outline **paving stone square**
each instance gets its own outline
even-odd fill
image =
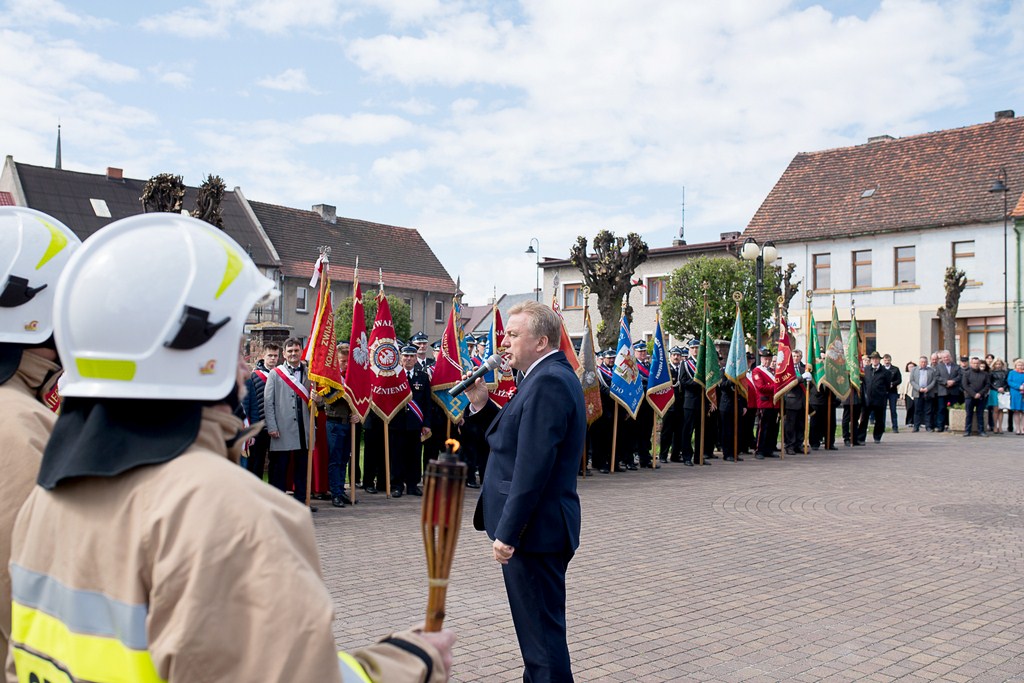
[[[580,478],[583,517],[582,544],[567,574],[569,645],[577,681],[1024,681],[1024,437],[1007,434],[988,438],[906,431],[885,435],[883,443],[796,456],[728,464],[717,458],[709,468],[666,464],[657,469]],[[360,504],[339,510],[322,503],[314,522],[324,573],[336,610],[334,631],[339,647],[351,648],[423,620],[427,593],[425,560],[419,523],[420,499],[408,496],[392,501],[358,491]],[[469,489],[448,596],[446,625],[458,633],[453,681],[521,681],[521,660],[498,564],[490,558],[490,541],[471,527],[477,492]]]

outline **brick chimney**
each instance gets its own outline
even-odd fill
[[[1002,110],[994,112],[994,120],[1015,119],[1015,114],[1014,110]]]
[[[325,222],[332,224],[336,224],[337,220],[336,207],[332,205],[322,204],[316,204],[318,205],[313,205],[312,210],[318,213]]]
[[[123,169],[114,167],[107,167],[106,176],[108,180],[123,181]]]

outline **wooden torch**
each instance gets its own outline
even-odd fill
[[[427,611],[424,630],[428,632],[440,631],[443,624],[448,583],[461,522],[467,475],[467,465],[458,458],[459,442],[449,438],[445,443],[445,452],[437,459],[429,461],[424,476],[421,519],[424,544],[428,571],[429,589]]]

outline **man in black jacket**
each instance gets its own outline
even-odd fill
[[[981,436],[989,436],[984,428],[985,409],[987,405],[991,383],[989,373],[980,369],[980,361],[978,357],[970,357],[968,370],[963,372],[962,387],[965,398],[966,415],[964,437],[970,436],[972,431],[972,415],[976,415],[977,427],[977,433]]]
[[[889,389],[886,400],[889,414],[891,419],[892,433],[898,433],[898,428],[899,422],[897,412],[897,405],[900,387],[902,383],[902,375],[898,367],[892,365],[891,354],[884,354],[882,357],[882,366],[890,372],[891,380]]]
[[[887,405],[887,398],[893,375],[881,363],[881,355],[875,350],[870,356],[870,364],[865,368],[862,383],[862,392],[863,408],[860,415],[859,434],[860,443],[866,442],[867,429],[870,418],[874,417],[873,439],[876,444],[881,442],[885,427],[885,412]]]
[[[264,390],[268,373],[272,371],[280,361],[281,347],[275,343],[267,343],[263,349],[263,357],[259,360],[250,376],[246,381],[247,394],[241,403],[246,417],[251,425],[264,419]],[[253,439],[253,444],[249,447],[246,465],[247,469],[259,478],[263,478],[266,460],[270,444],[270,437],[265,426]]]

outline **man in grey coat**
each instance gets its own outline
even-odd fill
[[[962,400],[962,369],[953,359],[949,350],[941,350],[939,354],[939,363],[935,369],[938,377],[937,394],[938,398],[936,426],[936,431],[943,432],[948,426],[948,406]]]
[[[931,425],[934,411],[936,407],[935,393],[937,386],[937,373],[934,367],[929,367],[929,360],[927,356],[920,356],[919,365],[911,371],[910,376],[911,397],[915,400],[914,421],[913,431],[918,432],[922,424],[926,427],[927,431],[933,431]]]
[[[284,345],[284,362],[269,373],[264,390],[264,417],[270,438],[269,483],[284,492],[290,464],[292,466],[295,500],[305,504],[306,498],[307,440],[310,418],[308,406],[309,384],[306,368],[301,361],[302,345],[297,338],[289,338]],[[316,508],[311,506],[311,510],[315,512]]]

